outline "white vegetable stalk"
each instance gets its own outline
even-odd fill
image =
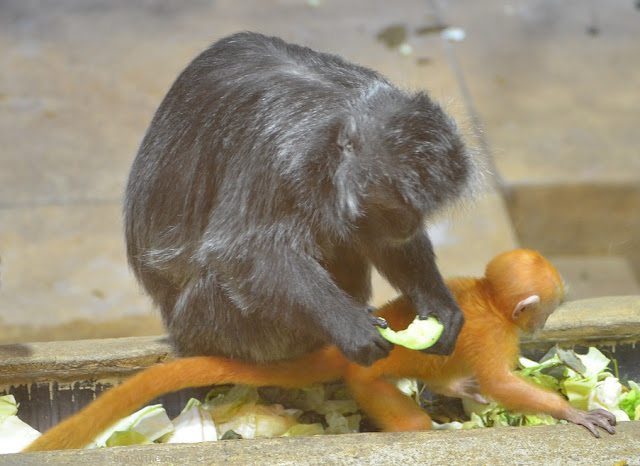
[[[8,395],[4,396],[0,396],[0,454],[17,453],[41,436],[41,433],[22,421],[17,416],[17,404],[13,395]]]

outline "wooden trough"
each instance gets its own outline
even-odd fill
[[[460,464],[615,464],[623,460],[631,464],[640,464],[640,421],[619,424],[617,435],[594,439],[582,428],[571,425],[483,429],[463,431],[398,433],[378,433],[225,441],[186,445],[153,445],[79,451],[28,453],[0,456],[1,464],[38,464],[51,463],[100,464],[104,463],[141,464]],[[12,393],[20,404],[19,417],[42,432],[81,408],[102,391],[144,368],[173,358],[170,346],[163,337],[133,337],[112,339],[5,345],[0,347],[0,394]],[[522,353],[536,360],[555,344],[580,350],[587,346],[596,346],[607,355],[616,359],[621,379],[640,380],[640,349],[636,346],[640,338],[640,295],[591,299],[566,303],[549,319],[544,332],[535,339],[523,341]],[[191,396],[202,396],[202,389],[193,389],[159,398],[171,416],[176,416]]]

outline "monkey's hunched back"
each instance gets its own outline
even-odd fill
[[[424,217],[449,200],[459,196],[467,184],[473,167],[451,119],[424,94],[409,95],[401,92],[374,71],[348,63],[341,58],[253,33],[238,33],[216,43],[193,60],[175,81],[153,118],[132,167],[125,195],[124,214],[128,258],[134,273],[159,308],[178,352],[185,355],[210,354],[261,361],[287,358],[313,349],[324,343],[335,343],[355,360],[364,352],[373,352],[362,342],[372,340],[376,360],[390,348],[377,338],[372,316],[360,315],[370,295],[369,272],[375,253],[368,250],[374,228],[382,240],[403,241],[414,236]],[[419,151],[430,152],[431,161],[417,160]],[[371,222],[383,216],[383,226]],[[451,303],[446,291],[440,299]]]

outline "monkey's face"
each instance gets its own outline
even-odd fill
[[[520,319],[519,326],[524,332],[531,334],[537,334],[543,329],[549,317],[557,307],[559,303],[546,304],[541,303],[535,308],[530,309],[528,315],[524,316]]]
[[[540,300],[533,305],[527,307],[519,318],[517,324],[525,333],[535,334],[539,333],[544,327],[549,317],[557,308],[563,299],[564,293],[564,289],[561,283],[554,280],[546,286],[538,290]]]
[[[364,201],[364,215],[361,226],[366,234],[372,235],[379,240],[394,243],[402,243],[409,240],[422,230],[423,224],[423,215],[411,205],[403,201],[397,190],[377,188],[372,190]]]

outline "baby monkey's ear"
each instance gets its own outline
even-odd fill
[[[517,320],[524,314],[528,307],[535,307],[539,305],[540,299],[538,295],[532,295],[518,302],[515,307],[512,313],[512,319]]]
[[[337,138],[337,144],[342,150],[344,152],[352,154],[354,153],[355,143],[357,132],[357,127],[355,119],[353,116],[349,115],[342,124],[339,130]]]

